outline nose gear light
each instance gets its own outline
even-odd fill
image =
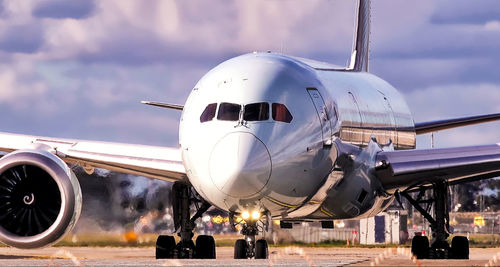
[[[257,220],[261,217],[261,213],[258,211],[256,210],[252,212],[252,218],[253,220]]]
[[[243,211],[241,215],[242,219],[246,220],[250,217],[250,213],[247,211]]]

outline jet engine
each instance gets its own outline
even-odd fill
[[[81,212],[82,196],[79,183],[73,171],[58,157],[44,150],[20,150],[8,154],[0,159],[0,241],[10,246],[23,249],[38,248],[52,244],[58,241],[73,228]]]

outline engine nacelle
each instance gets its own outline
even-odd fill
[[[23,249],[38,248],[50,245],[58,241],[73,228],[80,215],[82,202],[82,196],[79,183],[73,171],[58,157],[44,150],[19,150],[6,155],[0,159],[0,241],[10,246]]]

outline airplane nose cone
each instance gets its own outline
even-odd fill
[[[270,155],[264,143],[250,133],[240,132],[228,134],[216,144],[210,156],[209,165],[210,176],[215,186],[222,192],[227,195],[234,197],[247,197],[259,192],[267,183],[271,174],[271,160]]]

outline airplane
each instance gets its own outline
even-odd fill
[[[346,67],[270,52],[245,54],[225,61],[205,74],[194,87],[184,105],[145,101],[144,104],[181,111],[178,148],[174,148],[32,136],[0,132],[0,151],[8,153],[0,159],[0,241],[10,246],[23,249],[38,248],[54,244],[72,229],[79,217],[82,203],[80,185],[68,164],[78,164],[90,175],[98,168],[173,182],[172,193],[173,221],[180,241],[176,243],[173,235],[159,235],[156,244],[156,258],[216,258],[215,238],[200,234],[194,243],[195,221],[212,206],[228,212],[232,227],[239,225],[244,238],[235,242],[234,259],[268,259],[268,244],[264,239],[256,240],[257,233],[267,230],[271,220],[280,220],[280,227],[291,228],[294,222],[319,221],[324,228],[331,228],[335,219],[364,218],[374,216],[388,207],[395,200],[400,202],[403,197],[425,217],[432,229],[432,244],[426,236],[415,236],[412,241],[412,252],[418,258],[469,259],[469,243],[465,236],[455,236],[450,244],[445,240],[450,236],[448,190],[450,185],[497,177],[500,173],[500,144],[434,149],[415,149],[417,135],[500,119],[500,113],[416,123],[402,95],[387,82],[369,72],[370,0],[359,0],[357,5],[356,30],[350,62]],[[424,205],[433,204],[433,215]],[[432,198],[425,199],[426,191],[432,191]],[[196,207],[192,215],[190,207]]]

